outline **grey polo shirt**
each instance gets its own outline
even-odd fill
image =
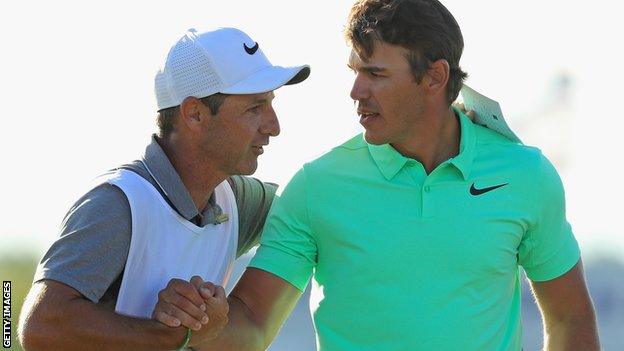
[[[58,281],[71,286],[93,302],[115,303],[117,297],[130,245],[131,235],[131,211],[127,198],[121,189],[107,183],[96,186],[80,198],[70,209],[63,220],[60,230],[60,237],[55,241],[41,260],[34,277],[35,282],[47,279]],[[209,225],[218,225],[214,219],[222,211],[215,202],[214,193],[203,213],[199,212],[182,181],[153,135],[152,140],[141,159],[119,167],[135,172],[150,182],[160,193],[173,209],[186,219],[202,226]],[[232,176],[228,180],[234,192],[239,216],[239,238],[237,252],[237,257],[246,252],[257,243],[269,209],[277,188],[275,184],[262,182],[254,178],[241,176]]]

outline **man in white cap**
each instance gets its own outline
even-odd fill
[[[201,330],[191,337],[190,329],[167,327],[151,319],[159,291],[167,286],[183,289],[209,281],[225,286],[234,260],[256,244],[276,188],[273,184],[242,176],[251,174],[257,169],[257,161],[271,137],[279,134],[279,124],[272,106],[273,91],[283,85],[299,83],[308,77],[310,70],[308,66],[286,68],[272,65],[254,40],[240,30],[227,27],[201,33],[190,29],[170,50],[163,69],[157,73],[155,80],[159,130],[139,160],[113,170],[98,178],[93,188],[74,204],[63,221],[59,239],[51,246],[39,265],[20,322],[20,340],[26,350],[129,350],[182,349],[211,339],[227,322],[228,305],[222,287],[215,288],[210,299],[204,300],[196,293],[188,303],[200,307],[190,311],[205,326],[197,325],[192,329]]]

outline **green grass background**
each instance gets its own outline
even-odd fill
[[[11,316],[12,342],[10,350],[21,351],[23,350],[17,339],[17,327],[22,305],[25,298],[31,286],[35,269],[38,262],[35,257],[26,255],[22,256],[14,256],[8,255],[0,258],[0,279],[3,281],[11,281],[11,307],[12,305]]]

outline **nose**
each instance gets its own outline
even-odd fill
[[[260,134],[267,134],[274,137],[280,134],[280,127],[278,119],[274,109],[272,105],[270,105],[263,117],[263,120],[260,127]]]
[[[370,97],[370,92],[366,78],[361,73],[357,73],[351,90],[350,95],[351,99],[358,101],[364,100]]]

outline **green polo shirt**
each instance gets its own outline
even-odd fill
[[[312,309],[320,349],[325,351],[342,350],[437,350],[521,350],[520,284],[518,267],[522,266],[531,280],[540,281],[553,279],[569,271],[580,259],[579,249],[565,216],[564,192],[558,173],[538,149],[511,142],[491,130],[475,125],[466,116],[460,115],[461,139],[459,155],[442,163],[428,176],[419,162],[404,157],[389,145],[371,146],[359,135],[302,168],[293,178],[271,209],[259,249],[251,265],[279,276],[302,291],[313,273]]]

